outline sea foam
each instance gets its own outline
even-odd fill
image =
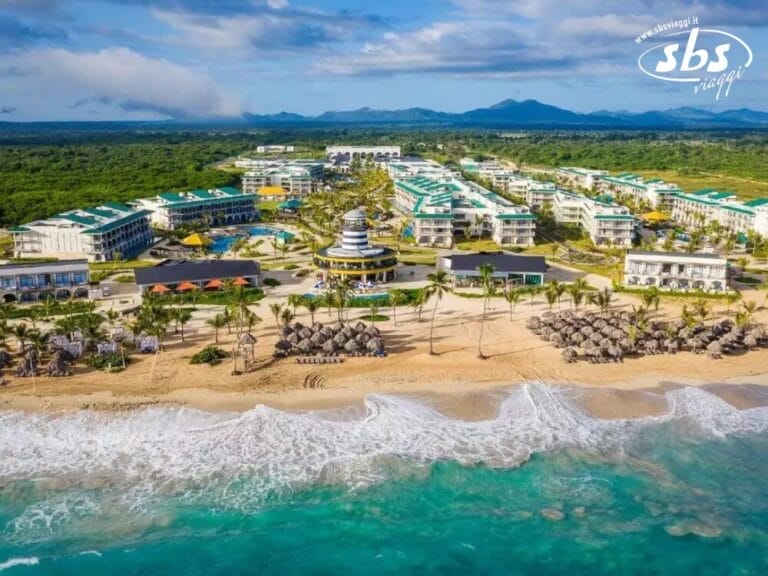
[[[703,389],[687,387],[666,393],[669,411],[662,416],[621,420],[594,419],[572,400],[577,391],[532,383],[506,391],[495,418],[477,422],[454,419],[434,409],[430,404],[407,397],[378,395],[367,396],[362,413],[345,419],[332,412],[285,412],[261,405],[243,414],[206,412],[183,408],[151,408],[118,414],[90,411],[55,415],[39,413],[0,412],[0,485],[32,479],[45,496],[28,507],[7,526],[7,534],[41,537],[76,519],[96,516],[100,507],[136,512],[154,498],[203,499],[212,505],[245,510],[257,508],[270,496],[320,482],[353,487],[365,486],[385,478],[394,460],[422,464],[449,459],[468,465],[480,463],[500,468],[520,465],[534,453],[568,447],[605,450],[622,445],[647,427],[677,420],[691,424],[699,433],[716,437],[735,433],[764,431],[768,426],[768,408],[757,408],[740,411]]]

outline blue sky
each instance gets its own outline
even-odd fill
[[[768,83],[768,1],[759,0],[390,0],[381,3],[356,0],[0,0],[0,120],[84,120],[230,117],[248,111],[258,113],[288,111],[309,114],[367,106],[392,109],[419,106],[452,112],[487,106],[507,98],[536,100],[579,111],[660,109],[681,106],[721,109],[748,107],[768,111],[765,94]],[[754,54],[754,63],[732,87],[729,97],[716,100],[711,93],[693,94],[691,86],[656,80],[643,75],[635,63],[642,49],[633,39],[652,25],[695,15],[702,26],[726,30],[747,42]]]

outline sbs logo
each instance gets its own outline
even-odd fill
[[[753,53],[748,44],[734,34],[720,30],[695,27],[689,30],[670,34],[666,37],[668,41],[648,49],[638,57],[638,66],[648,76],[665,81],[683,83],[696,83],[694,93],[717,88],[716,97],[718,99],[724,87],[726,97],[734,81],[740,79],[745,70],[753,63]]]

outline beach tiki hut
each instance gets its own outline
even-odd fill
[[[193,233],[188,236],[181,241],[182,245],[193,248],[201,248],[212,244],[212,240],[206,236],[199,233]]]
[[[242,277],[239,277],[235,278],[233,282],[232,281],[233,286],[240,287],[246,287],[250,285],[250,282]]]
[[[198,286],[188,281],[181,282],[176,288],[176,291],[181,292],[187,292],[197,290]]]
[[[222,280],[218,279],[213,279],[211,280],[205,284],[204,288],[207,290],[217,290],[222,288],[223,284]]]
[[[171,291],[168,287],[162,284],[156,284],[150,289],[150,293],[159,295],[162,294],[166,294]]]

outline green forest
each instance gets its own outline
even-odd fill
[[[67,210],[108,201],[125,201],[165,191],[238,184],[238,174],[215,169],[214,163],[252,150],[259,144],[281,143],[298,145],[309,157],[319,157],[327,144],[396,144],[402,146],[404,155],[425,155],[443,161],[457,161],[463,156],[496,156],[527,166],[553,167],[571,165],[620,171],[664,172],[666,176],[696,176],[705,173],[768,182],[768,137],[764,134],[599,132],[532,132],[505,136],[496,131],[454,131],[379,127],[366,129],[362,128],[254,130],[140,131],[134,129],[72,132],[39,130],[32,133],[0,133],[0,226],[7,227]]]

